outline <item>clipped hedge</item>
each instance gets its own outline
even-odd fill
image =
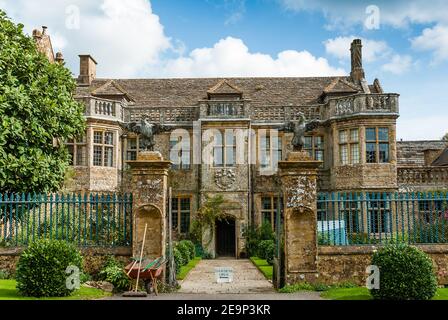
[[[396,244],[384,247],[375,252],[372,259],[372,265],[378,266],[380,273],[379,289],[371,289],[370,292],[375,299],[392,300],[426,300],[430,299],[435,295],[437,288],[437,282],[431,258],[418,248],[404,244]]]
[[[179,248],[175,247],[173,249],[173,253],[175,264],[176,274],[179,274],[181,267],[185,265],[184,259],[182,253],[177,249]]]
[[[188,245],[184,242],[180,241],[182,242],[177,243],[175,247],[178,249],[182,256],[183,260],[183,265],[184,265],[188,264],[191,259],[190,256],[190,251]]]
[[[39,297],[62,297],[71,295],[76,289],[69,289],[66,282],[70,274],[66,273],[67,267],[72,266],[78,267],[81,273],[83,260],[80,252],[75,246],[64,241],[44,239],[31,243],[20,256],[16,272],[17,288],[20,294],[24,296]]]

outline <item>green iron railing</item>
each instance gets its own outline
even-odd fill
[[[24,246],[35,240],[44,238],[61,240],[65,240],[80,246],[130,246],[132,241],[132,194],[117,194],[0,194],[0,246]]]
[[[422,244],[448,243],[448,192],[435,192],[423,193],[415,192],[413,193],[337,193],[319,194],[317,204],[318,244],[323,245],[355,245],[399,243]]]

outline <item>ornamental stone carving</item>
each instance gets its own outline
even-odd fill
[[[349,99],[345,99],[337,101],[335,109],[335,112],[337,116],[349,114],[354,113],[354,103],[353,98],[347,98]]]
[[[224,169],[219,169],[215,171],[215,177],[214,181],[218,188],[225,190],[231,188],[234,184],[236,180],[236,176],[234,171],[233,169],[229,169],[223,168]]]
[[[163,183],[162,179],[157,179],[153,180],[139,181],[137,184],[138,188],[140,188],[141,192],[140,191],[141,196],[145,201],[146,203],[150,203],[157,204],[160,202],[163,197]]]
[[[312,211],[314,207],[314,203],[316,200],[316,192],[317,188],[315,179],[310,179],[307,175],[290,178],[286,185],[286,204],[287,208],[291,208],[298,209],[301,214],[307,209]]]

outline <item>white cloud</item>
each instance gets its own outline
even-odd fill
[[[339,59],[343,63],[350,59],[350,52],[349,50],[351,42],[356,38],[360,38],[362,40],[363,48],[363,60],[368,63],[379,62],[385,63],[381,66],[381,70],[395,74],[402,74],[410,70],[414,64],[412,57],[409,55],[400,55],[394,52],[385,41],[379,41],[362,38],[355,36],[348,36],[346,37],[339,37],[332,39],[327,39],[324,43],[327,54],[331,55]]]
[[[315,57],[307,51],[297,51],[289,50],[280,52],[276,57],[260,53],[251,53],[242,40],[229,37],[221,40],[209,48],[198,48],[185,55],[185,46],[182,41],[170,39],[165,33],[158,16],[153,12],[149,0],[96,0],[63,0],[59,1],[49,0],[32,1],[26,0],[8,0],[2,5],[15,22],[24,22],[27,32],[46,24],[55,49],[63,51],[67,64],[76,75],[79,70],[78,54],[91,54],[98,61],[97,76],[102,77],[174,77],[237,76],[310,76],[345,75],[345,70],[331,67],[326,59]],[[73,10],[73,4],[80,14],[78,30],[69,27],[77,24],[76,10]],[[240,11],[244,9],[244,1],[235,1]],[[168,49],[174,58],[168,58],[164,54]]]
[[[424,29],[421,35],[411,40],[413,48],[418,50],[422,50],[427,51],[427,50],[434,51],[434,63],[438,63],[444,60],[448,60],[448,26],[437,25],[431,28]]]
[[[139,75],[152,64],[157,62],[162,52],[171,47],[171,41],[166,35],[157,15],[153,14],[150,2],[146,0],[103,0],[99,1],[83,0],[63,0],[59,1],[49,0],[32,1],[26,0],[9,0],[1,5],[15,21],[24,23],[28,32],[43,25],[47,25],[56,49],[62,49],[69,67],[76,73],[78,72],[78,61],[77,55],[81,53],[88,53],[93,55],[99,63],[98,70],[99,75],[127,77]],[[72,11],[66,9],[74,7],[79,8],[79,29],[71,29],[73,19],[77,20]]]
[[[326,59],[315,57],[307,51],[299,51],[289,50],[280,52],[275,59],[269,55],[260,53],[251,53],[248,48],[241,39],[227,37],[226,39],[222,39],[210,48],[201,48],[193,50],[187,57],[182,57],[167,61],[159,72],[164,76],[189,77],[214,77],[221,76],[225,77],[238,76],[320,76],[345,75],[345,70],[331,67]]]
[[[386,24],[395,27],[405,27],[413,23],[421,23],[448,22],[448,16],[446,13],[448,10],[448,2],[445,0],[434,0],[429,2],[426,0],[380,0],[372,1],[368,0],[350,1],[318,0],[279,0],[286,9],[297,11],[321,11],[328,19],[332,27],[337,28],[345,28],[349,25],[354,24],[364,24],[365,20],[369,17],[369,13],[366,12],[366,8],[370,5],[376,5],[380,10],[380,24]]]
[[[434,52],[434,62],[437,63],[448,58],[448,1],[444,0],[435,0],[431,1],[423,0],[377,0],[373,2],[369,0],[349,1],[319,0],[278,0],[286,9],[294,11],[321,11],[327,20],[329,29],[337,29],[345,32],[355,25],[361,25],[365,26],[366,21],[373,16],[371,12],[366,12],[367,6],[374,4],[379,10],[378,21],[380,30],[386,26],[391,26],[395,28],[403,28],[408,27],[413,24],[436,24],[431,28],[425,29],[421,35],[411,40],[414,48],[431,51]]]
[[[390,61],[382,66],[382,70],[393,73],[394,74],[398,74],[396,75],[402,74],[409,70],[413,65],[413,61],[411,56],[407,55],[402,55],[394,54],[390,59]]]
[[[350,59],[350,47],[352,40],[361,37],[354,36],[348,36],[346,37],[338,37],[333,39],[329,39],[324,42],[325,47],[327,54],[333,55],[339,59],[343,60]],[[391,50],[385,41],[378,41],[361,38],[363,46],[363,59],[367,62],[372,62],[384,57],[390,54]]]

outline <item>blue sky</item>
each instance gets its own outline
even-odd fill
[[[362,37],[364,45],[364,66],[368,83],[379,77],[385,91],[400,93],[401,116],[398,122],[397,138],[406,140],[439,139],[448,131],[448,71],[448,1],[437,0],[429,2],[421,0],[370,1],[326,0],[150,0],[42,0],[38,1],[20,0],[0,0],[0,5],[15,21],[24,23],[28,32],[42,25],[47,25],[56,50],[63,51],[68,66],[76,76],[78,72],[78,54],[91,53],[98,62],[98,76],[103,77],[132,78],[136,77],[289,76],[345,75],[350,71],[349,44],[354,37]]]

